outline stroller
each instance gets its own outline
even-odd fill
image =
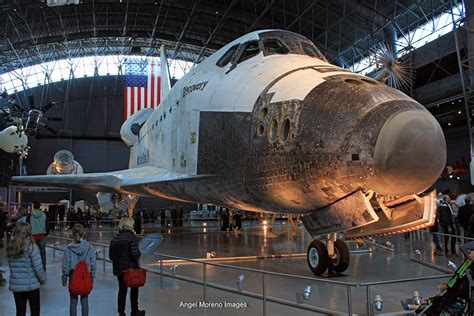
[[[474,305],[470,303],[470,293],[472,280],[468,270],[473,266],[471,260],[467,259],[455,272],[453,277],[449,281],[447,285],[447,289],[439,296],[432,297],[424,301],[415,312],[416,314],[431,315],[453,315],[470,314],[474,311],[471,311]]]

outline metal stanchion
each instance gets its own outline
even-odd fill
[[[204,302],[207,302],[207,264],[205,263],[203,263],[203,294]]]
[[[262,277],[262,286],[263,308],[263,316],[267,315],[266,314],[266,274],[267,273],[263,272]]]
[[[105,251],[106,247],[104,245],[103,247],[103,270],[104,274],[106,270],[106,266]]]
[[[164,257],[160,256],[160,286],[162,290],[163,288],[163,258]]]
[[[349,285],[347,285],[347,289],[348,305],[348,315],[351,316],[352,314],[352,303],[351,290],[351,286]]]
[[[57,257],[56,256],[56,244],[54,241],[53,246],[53,258]]]
[[[372,307],[371,296],[370,287],[368,284],[366,287],[367,304],[367,315],[370,316],[372,315]]]
[[[447,248],[446,240],[445,239],[446,237],[443,233],[443,241],[442,245],[441,245],[444,250],[445,255],[446,254],[448,253],[446,248]],[[439,239],[439,234],[438,236],[438,241]]]

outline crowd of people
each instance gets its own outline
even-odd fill
[[[40,204],[35,201],[32,212],[20,212],[13,223],[13,230],[8,242],[3,242],[4,234],[7,229],[7,217],[4,211],[0,209],[0,247],[6,246],[5,251],[10,271],[9,278],[9,289],[13,294],[17,315],[21,316],[26,315],[28,304],[31,316],[39,316],[41,309],[40,288],[47,282],[45,240],[49,232],[47,216],[40,208]],[[77,315],[77,307],[80,301],[82,316],[89,316],[88,294],[77,294],[73,289],[84,287],[84,276],[88,278],[91,288],[95,281],[96,261],[96,250],[85,238],[86,227],[81,223],[75,223],[70,230],[73,241],[64,249],[62,261],[62,285],[68,288],[70,300],[70,315]],[[138,246],[139,240],[134,231],[137,227],[133,217],[123,217],[118,224],[119,231],[113,238],[110,243],[109,257],[113,265],[113,273],[116,277],[118,282],[117,311],[120,316],[125,315],[126,301],[128,288],[124,280],[124,271],[139,267],[139,261],[141,254]],[[131,316],[145,316],[145,311],[139,309],[138,302],[139,287],[130,288]],[[81,264],[85,270],[80,269]],[[3,278],[0,272],[0,279]]]
[[[35,202],[31,211],[20,209],[16,217],[9,219],[6,212],[0,208],[0,248],[4,247],[10,270],[9,281],[9,288],[13,293],[17,315],[25,315],[29,304],[31,316],[40,315],[40,287],[47,282],[46,271],[46,238],[50,231],[50,227],[47,214],[40,209],[40,203]],[[459,247],[469,260],[474,260],[474,243],[464,238],[474,238],[474,202],[470,195],[466,195],[461,203],[456,203],[454,197],[443,195],[438,202],[436,222],[430,229],[433,233],[433,241],[435,245],[435,255],[460,257],[457,251]],[[81,264],[86,267],[91,284],[95,283],[96,261],[96,250],[85,238],[86,229],[90,224],[90,215],[79,209],[68,213],[68,225],[73,241],[65,248],[62,261],[62,286],[69,286],[70,308],[70,315],[77,315],[77,308],[80,302],[82,316],[89,315],[88,295],[76,294],[71,290],[75,274]],[[118,232],[112,239],[110,243],[109,257],[113,265],[113,272],[118,282],[117,311],[119,315],[125,315],[128,288],[125,283],[124,270],[138,267],[141,254],[139,248],[139,238],[135,235],[141,233],[144,214],[143,210],[137,210],[132,217],[122,216],[118,224]],[[160,211],[161,227],[180,227],[182,223],[182,208],[167,208]],[[146,313],[139,309],[138,300],[139,287],[130,288],[130,303],[132,316],[140,316]],[[464,300],[465,283],[472,281],[471,272],[474,268],[474,264],[469,269],[469,274],[462,278],[462,283],[456,290],[459,297]],[[451,289],[445,284],[439,284],[436,299]],[[423,307],[402,302],[403,308],[412,310]],[[0,283],[4,280],[0,269]],[[443,235],[444,245],[440,241],[440,235]],[[456,244],[465,242],[462,247]],[[4,236],[7,236],[8,242],[4,241]]]
[[[456,198],[449,195],[444,195],[439,199],[438,204],[435,224],[429,228],[433,235],[433,241],[435,245],[434,255],[440,255],[458,257],[459,255],[456,249],[456,243],[466,242],[468,238],[474,237],[474,206],[472,197],[470,195],[466,195],[461,203],[456,203]],[[440,236],[443,236],[444,241],[444,245],[441,245]],[[466,238],[456,237],[453,236],[463,236]]]

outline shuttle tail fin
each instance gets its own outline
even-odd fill
[[[165,46],[161,44],[160,51],[160,56],[161,78],[161,90],[160,88],[161,100],[162,100],[166,99],[167,95],[168,95],[171,88],[170,75],[168,66],[168,62],[166,53]]]

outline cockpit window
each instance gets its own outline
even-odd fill
[[[220,67],[223,67],[228,64],[231,60],[235,52],[239,46],[238,44],[237,44],[228,49],[221,58],[217,61],[216,65]]]
[[[277,40],[268,40],[263,42],[264,50],[265,55],[280,54],[287,54],[289,51],[282,43]]]
[[[301,42],[301,43],[303,50],[308,56],[313,57],[318,57],[318,53],[315,48],[310,45],[309,44],[305,42]]]
[[[240,63],[253,57],[259,54],[260,50],[258,42],[249,42],[244,48],[237,63]]]
[[[268,41],[277,41],[286,48],[288,49],[288,54],[293,54],[304,55],[308,56],[315,57],[324,61],[327,61],[323,54],[318,50],[310,40],[300,35],[288,31],[276,30],[272,30],[270,31],[266,31],[259,34],[260,40],[264,43]],[[264,50],[264,54],[267,55],[265,48]],[[263,48],[266,45],[262,45]]]

